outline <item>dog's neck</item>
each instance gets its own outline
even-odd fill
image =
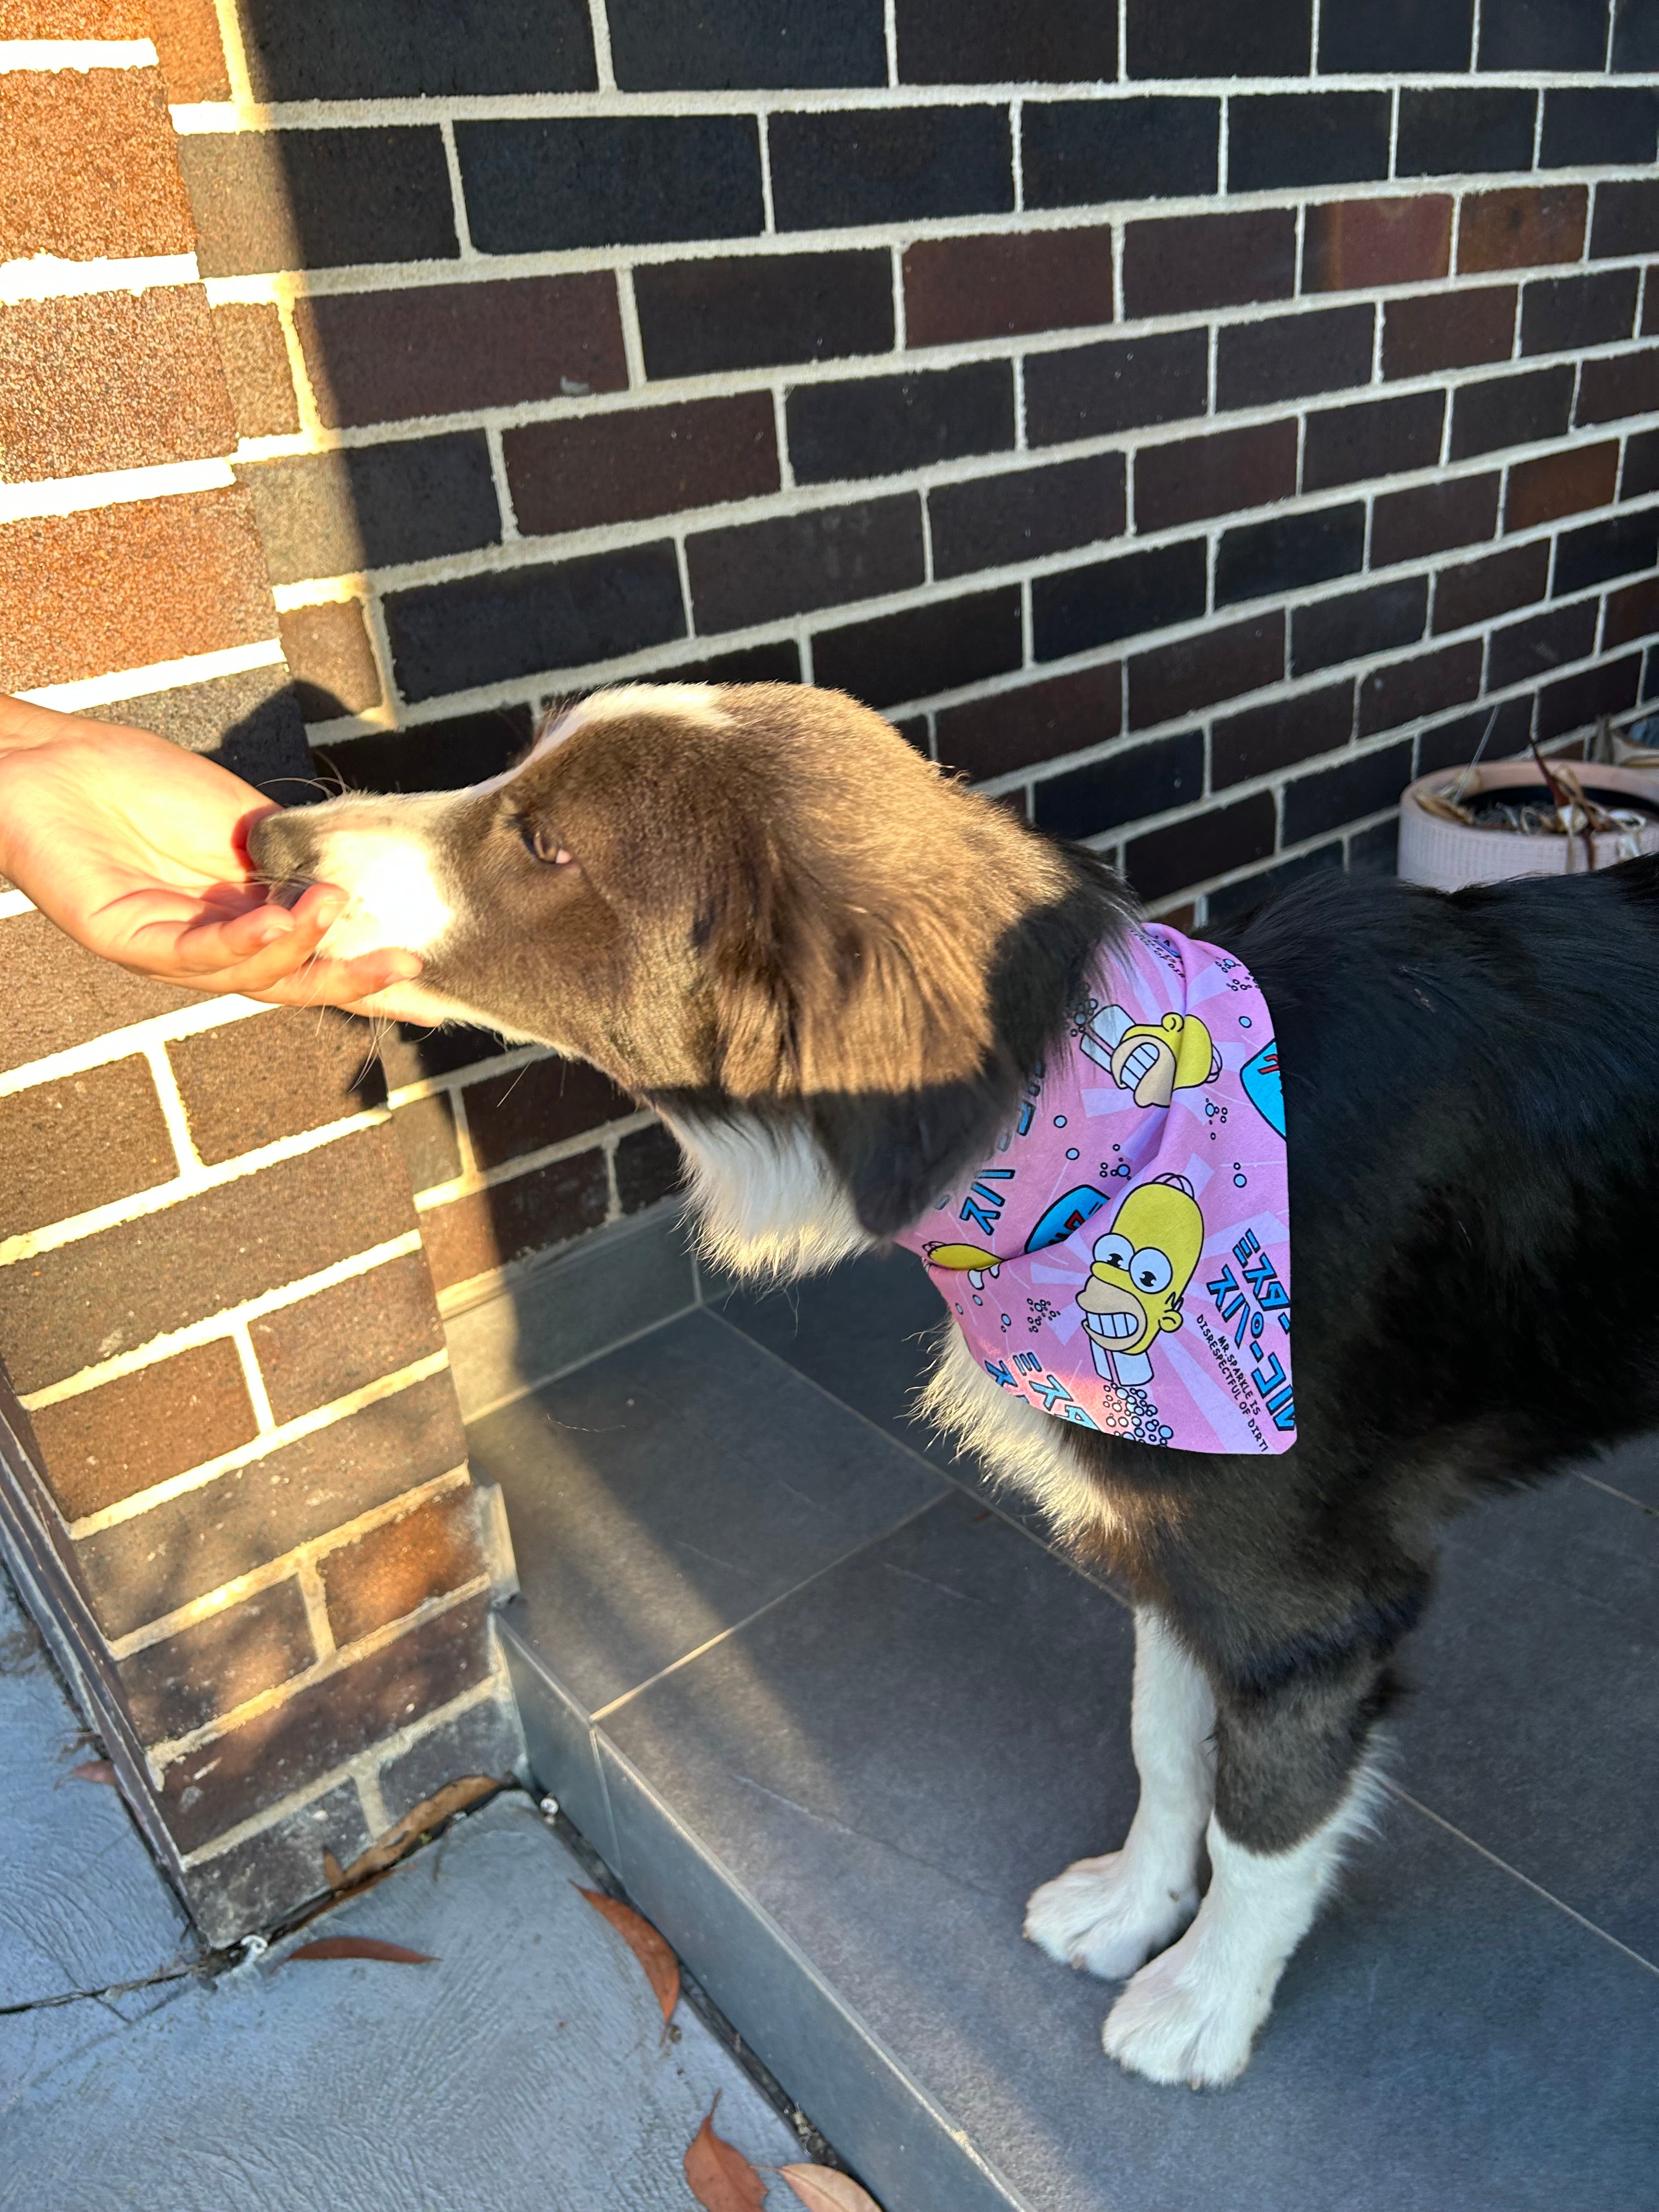
[[[998,945],[986,987],[993,1036],[976,1073],[899,1095],[853,1091],[740,1101],[714,1091],[662,1093],[651,1099],[681,1144],[688,1162],[691,1206],[703,1252],[714,1265],[742,1279],[781,1281],[817,1272],[884,1243],[921,1217],[959,1170],[987,1154],[1012,1118],[1031,1070],[1058,1042],[1099,948],[1130,925],[1137,913],[1121,878],[1090,851],[1061,848],[1067,882],[1061,896],[1027,911]]]

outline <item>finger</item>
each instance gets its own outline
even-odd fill
[[[273,1003],[309,1006],[330,1005],[355,1008],[368,996],[411,982],[422,970],[418,956],[398,951],[362,955],[350,961],[319,960],[301,965],[298,969],[254,987],[244,983],[234,987]]]
[[[240,989],[242,982],[226,980],[249,963],[258,965],[260,982],[274,979],[311,957],[325,933],[344,908],[345,895],[338,891],[319,897],[307,896],[306,914],[266,904],[223,921],[203,921],[176,933],[165,963],[152,957],[147,963],[151,970],[204,988]],[[132,948],[142,957],[148,950],[140,936]]]

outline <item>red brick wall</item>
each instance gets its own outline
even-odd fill
[[[399,1131],[444,1110],[434,1098],[392,1111],[360,1023],[157,988],[93,960],[0,884],[0,1520],[3,1550],[117,1759],[129,1798],[209,1934],[223,1941],[286,1912],[324,1886],[324,1850],[344,1862],[447,1778],[511,1764],[517,1735],[488,1616],[511,1562],[494,1496],[474,1490]],[[255,495],[234,478],[238,436],[279,427],[285,367],[259,309],[210,304],[167,102],[228,90],[214,9],[203,0],[168,0],[150,22],[141,6],[0,0],[0,40],[57,42],[0,51],[0,685],[70,709],[138,721],[218,756],[286,796],[312,768],[283,655]]]
[[[916,745],[1056,829],[1109,850],[1160,909],[1219,920],[1304,869],[1392,866],[1396,794],[1414,772],[1468,755],[1496,707],[1495,750],[1562,742],[1656,691],[1654,568],[1659,545],[1658,43],[1637,0],[1436,0],[1433,5],[1149,0],[1061,9],[1040,0],[837,0],[835,6],[664,9],[656,0],[549,0],[413,17],[394,0],[235,0],[231,90],[174,110],[241,431],[235,473],[252,498],[314,744],[348,781],[409,788],[468,781],[501,764],[547,699],[617,678],[696,673],[840,684],[893,715]],[[478,1067],[439,1079],[477,1110],[474,1148],[422,1099],[422,1225],[449,1302],[668,1185],[668,1152],[598,1094],[490,1152],[491,1081]]]

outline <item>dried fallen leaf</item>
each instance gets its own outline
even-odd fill
[[[503,1786],[496,1778],[477,1775],[458,1778],[413,1808],[342,1871],[329,1852],[325,1854],[325,1871],[331,1890],[351,1889],[395,1863],[412,1848],[422,1834]]]
[[[331,1891],[337,1893],[347,1886],[347,1877],[332,1851],[325,1848],[322,1856],[325,1876]]]
[[[635,1911],[622,1902],[592,1889],[580,1888],[578,1893],[606,1919],[628,1944],[642,1967],[661,2007],[665,2024],[671,2020],[680,1992],[679,1966],[673,1952],[661,1935]]]
[[[881,2212],[874,2199],[850,2176],[834,2169],[802,2162],[776,2169],[809,2212]]]
[[[767,2190],[761,2175],[740,2151],[714,2131],[712,2121],[720,2097],[719,2094],[684,2157],[684,2169],[688,2186],[705,2212],[763,2212]]]
[[[70,1769],[69,1778],[89,1783],[117,1786],[117,1778],[112,1763],[106,1759],[82,1762]]]
[[[428,1954],[374,1937],[345,1936],[320,1938],[299,1948],[288,1955],[289,1960],[365,1960],[394,1963],[436,1963],[432,1954]]]

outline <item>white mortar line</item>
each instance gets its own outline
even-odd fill
[[[455,142],[453,122],[446,118],[440,125],[451,198],[453,216],[461,260],[469,262],[478,258],[471,240],[463,182]]]
[[[601,91],[615,91],[616,82],[605,0],[589,0],[589,14],[598,85]]]
[[[617,271],[617,292],[629,390],[638,393],[647,383],[633,269],[626,268]],[[657,397],[654,388],[651,398]]]
[[[894,340],[893,351],[902,356],[907,349],[907,318],[904,297],[902,270],[904,248],[896,244],[890,247]]]
[[[275,1010],[264,1004],[229,994],[216,998],[204,994],[198,1003],[189,1004],[142,1023],[108,1031],[77,1045],[0,1073],[0,1097],[43,1083],[78,1074],[115,1060],[145,1052],[149,1043],[189,1035]],[[34,910],[21,892],[7,896],[23,902],[9,912]]]
[[[331,1657],[337,1649],[327,1609],[326,1592],[314,1560],[302,1558],[295,1569],[295,1579],[301,1595],[307,1626],[318,1659]]]
[[[34,902],[23,891],[14,890],[0,891],[0,920],[9,919],[36,911]]]
[[[232,95],[231,113],[235,119],[234,128],[246,128],[257,112],[237,9],[236,0],[212,0]],[[180,110],[173,109],[175,131],[180,127],[176,118]]]
[[[474,1193],[498,1186],[546,1165],[601,1147],[602,1141],[612,1142],[653,1124],[658,1118],[651,1109],[641,1109],[583,1132],[526,1152],[487,1170],[477,1167],[469,1143],[460,1176],[416,1194],[415,1204],[422,1216]],[[458,1131],[465,1114],[464,1106],[457,1115]]]
[[[20,692],[18,697],[68,712],[209,681],[216,678],[283,664],[281,643],[275,638],[87,678],[34,687]]]
[[[388,1092],[387,1106],[395,1109],[447,1092],[458,1092],[480,1079],[506,1074],[552,1055],[549,1048],[538,1046],[509,1048],[498,1054],[433,1077],[420,1079]]]
[[[204,1166],[191,1130],[187,1113],[171,1060],[161,1040],[151,1037],[144,1042],[141,1052],[149,1066],[181,1177],[202,1172]]]
[[[1014,213],[1022,216],[1025,213],[1023,161],[1023,131],[1024,100],[1017,96],[1010,102],[1010,125]]]
[[[758,150],[763,208],[763,232],[769,237],[776,233],[776,227],[769,144],[769,118],[763,115],[757,119]]]
[[[0,40],[0,74],[24,71],[55,72],[68,70],[84,73],[94,70],[126,70],[158,67],[157,52],[150,39],[121,40]]]
[[[263,1434],[273,1433],[278,1427],[246,1322],[240,1322],[230,1330],[230,1340],[236,1349],[258,1431]]]
[[[195,253],[115,258],[69,259],[42,253],[28,258],[0,263],[0,306],[118,291],[138,293],[152,289],[194,283],[200,281]]]
[[[793,494],[798,489],[789,449],[786,392],[781,383],[775,383],[771,387],[774,411],[775,432],[779,461],[781,494]]]
[[[512,497],[502,444],[503,433],[498,426],[487,426],[484,434],[493,484],[500,511],[503,544],[520,543],[521,535]]]

